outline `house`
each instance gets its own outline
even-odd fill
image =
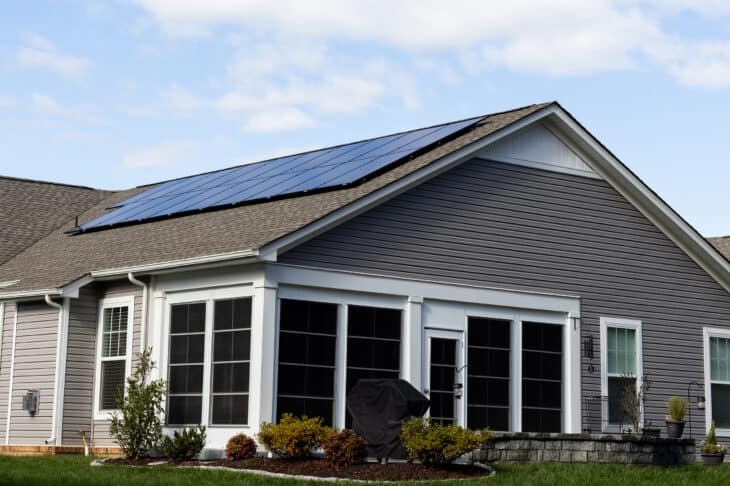
[[[730,439],[730,265],[722,255],[557,103],[547,103],[114,193],[94,192],[80,203],[72,191],[51,208],[67,212],[2,218],[3,246],[14,228],[48,217],[48,229],[22,241],[23,250],[10,249],[0,271],[0,442],[9,453],[21,446],[80,446],[79,430],[85,432],[95,447],[114,447],[108,425],[116,391],[133,369],[138,351],[150,347],[157,365],[155,376],[167,380],[165,431],[198,423],[208,425],[208,450],[217,451],[238,430],[253,436],[262,421],[273,421],[284,412],[321,417],[340,428],[349,423],[344,399],[356,380],[367,377],[403,377],[431,398],[430,416],[474,428],[488,426],[497,431],[582,432],[598,413],[597,431],[617,430],[624,425],[615,398],[625,386],[641,387],[644,377],[652,378],[643,412],[645,422],[664,423],[666,397],[691,395],[693,433],[702,434],[713,418],[720,436]],[[707,400],[704,410],[697,409],[699,395]],[[597,412],[588,406],[600,396]]]

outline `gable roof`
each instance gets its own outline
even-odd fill
[[[109,195],[109,192],[85,187],[0,176],[0,207],[2,216],[0,218],[0,264],[4,263],[22,251],[78,215],[96,204]]]
[[[552,104],[544,103],[486,116],[470,130],[449,141],[395,167],[359,185],[338,190],[303,195],[220,210],[70,236],[66,232],[74,228],[74,222],[67,223],[10,260],[0,267],[0,281],[19,280],[16,284],[0,290],[0,297],[7,298],[29,294],[59,293],[61,288],[85,276],[109,273],[121,274],[160,265],[183,266],[213,259],[229,260],[261,256],[261,250],[324,219],[329,215],[404,179],[450,154],[457,152],[475,142],[533,116]],[[147,187],[114,193],[81,215],[79,221],[83,223],[105,214],[107,208],[144,191]]]
[[[729,236],[717,237],[712,238],[708,238],[708,241],[722,254],[730,261],[730,234]]]

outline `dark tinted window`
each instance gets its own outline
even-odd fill
[[[169,354],[167,424],[174,425],[199,424],[201,419],[204,351],[205,339],[205,303],[194,303],[192,304],[177,304],[171,306],[171,313]]]
[[[561,432],[562,402],[562,326],[549,324],[522,322],[522,431],[527,432]]]
[[[333,425],[336,334],[337,330],[337,305],[286,299],[281,299],[280,304],[280,320],[277,395],[277,419],[284,413],[314,417],[322,417],[327,425]]]
[[[510,321],[494,319],[469,317],[468,324],[467,409],[467,424],[469,428],[478,429],[488,427],[493,430],[505,431],[509,430],[510,364]]]

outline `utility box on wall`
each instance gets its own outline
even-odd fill
[[[32,417],[37,413],[39,396],[39,390],[27,390],[26,394],[23,396],[22,403],[22,409],[27,411]]]

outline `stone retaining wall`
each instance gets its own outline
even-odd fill
[[[695,462],[695,439],[644,438],[636,435],[582,434],[498,433],[482,450],[475,452],[475,460],[479,462],[519,462],[604,463],[669,465],[691,464]]]

